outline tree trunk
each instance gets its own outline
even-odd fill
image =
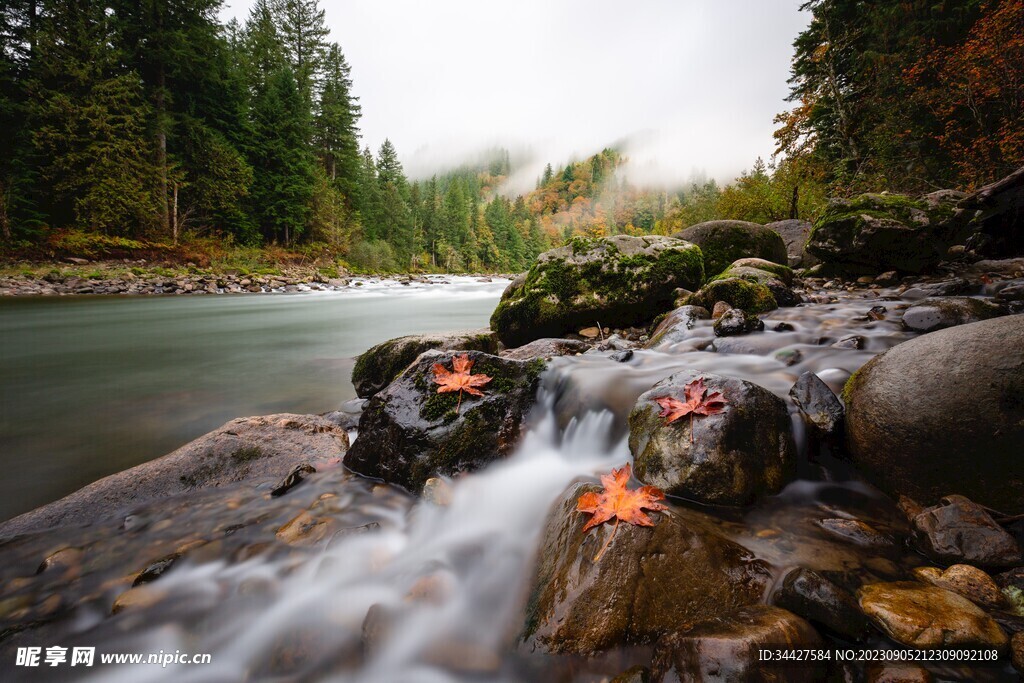
[[[179,186],[177,182],[173,182],[173,211],[171,215],[171,219],[173,240],[173,244],[177,247],[179,236],[178,207],[178,194]]]
[[[157,153],[157,159],[159,178],[158,184],[159,200],[159,213],[161,224],[162,234],[167,234],[171,231],[168,201],[168,171],[166,129],[165,74],[162,64],[158,71],[155,103]]]
[[[791,200],[789,215],[789,219],[798,219],[799,185],[794,185]]]
[[[0,232],[5,240],[10,240],[11,236],[10,224],[7,210],[6,193],[2,182],[0,182]]]

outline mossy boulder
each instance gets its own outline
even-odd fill
[[[663,380],[639,397],[629,417],[630,432],[629,446],[634,458],[637,479],[661,488],[668,494],[710,504],[745,505],[764,495],[776,493],[795,475],[796,453],[787,406],[784,401],[764,388],[743,380],[689,371],[677,373]],[[704,379],[707,393],[720,392],[727,403],[723,412],[707,416],[694,416],[692,421],[686,416],[668,425],[660,415],[661,408],[655,399],[666,396],[685,401],[685,386],[700,378]]]
[[[711,280],[713,282],[733,278],[737,278],[763,285],[770,290],[778,306],[797,306],[802,300],[789,288],[793,281],[792,271],[786,266],[775,264],[759,259],[742,259],[733,263],[723,272]]]
[[[569,332],[599,323],[603,326],[622,327],[640,324],[673,305],[676,288],[695,289],[703,282],[704,272],[702,251],[693,244],[663,236],[618,236],[600,239],[574,238],[567,245],[541,254],[529,272],[513,281],[505,291],[491,318],[491,327],[507,347],[518,347],[538,338],[562,336]]]
[[[778,304],[772,292],[768,286],[753,280],[740,277],[728,277],[708,283],[689,299],[688,304],[712,310],[717,302],[722,301],[734,308],[738,308],[750,314],[763,313],[777,308]]]
[[[927,505],[951,493],[960,493],[981,504],[1008,514],[1024,514],[1024,353],[1024,315],[1012,315],[931,332],[898,345],[870,361],[849,379],[842,393],[846,407],[845,431],[847,451],[860,472],[887,493],[907,495]]]
[[[474,350],[492,354],[498,353],[498,337],[490,330],[485,328],[471,331],[439,334],[410,335],[386,341],[373,347],[358,357],[352,372],[352,382],[359,397],[368,398],[383,389],[422,353],[429,350]]]
[[[587,517],[576,510],[578,497],[601,487],[582,483],[571,486],[551,512],[544,532],[526,611],[526,623],[522,639],[529,650],[587,655],[620,646],[652,643],[660,636],[712,618],[726,611],[760,602],[773,580],[768,565],[723,535],[716,520],[701,512],[673,506],[667,511],[649,513],[655,525],[647,528],[620,523],[610,544],[597,563],[594,558],[613,532],[613,524],[605,524],[584,533]]]
[[[786,247],[782,237],[776,232],[762,225],[745,221],[727,220],[715,220],[691,226],[672,236],[696,244],[704,254],[706,276],[711,277],[720,273],[736,260],[749,257],[761,258],[776,263],[784,264],[788,262]]]
[[[359,422],[358,437],[344,459],[344,464],[357,473],[400,485],[413,492],[419,492],[429,477],[448,476],[477,469],[510,453],[518,441],[524,417],[534,402],[539,377],[545,366],[544,360],[524,361],[502,358],[477,351],[465,352],[473,363],[471,374],[487,374],[492,380],[482,388],[484,396],[476,397],[455,392],[438,394],[432,368],[435,363],[452,370],[452,359],[463,352],[456,351],[429,351],[422,354],[389,385],[370,399]]]
[[[954,207],[944,203],[931,203],[902,195],[864,194],[850,200],[832,200],[826,210],[816,222],[807,243],[807,250],[827,264],[838,266],[852,272],[876,273],[893,270],[909,273],[918,273],[934,267],[945,255],[955,238],[951,224],[954,219]]]

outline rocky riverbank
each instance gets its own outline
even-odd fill
[[[963,198],[871,198],[838,204],[800,240],[765,226],[715,221],[674,237],[581,238],[547,254],[509,285],[486,330],[396,339],[376,346],[358,361],[352,379],[362,398],[329,415],[238,420],[166,457],[98,482],[65,499],[0,525],[0,651],[67,638],[101,642],[134,627],[158,638],[168,626],[198,632],[250,677],[315,679],[341,673],[439,670],[455,677],[658,682],[680,680],[1015,680],[1024,662],[1024,259],[1003,251],[991,212],[978,230]],[[965,647],[982,654],[974,661],[763,663],[757,653],[761,645],[940,652]],[[584,502],[610,493],[609,471],[631,462],[619,486],[656,486],[648,522],[588,523]],[[263,639],[242,656],[234,646],[246,636]],[[268,613],[281,621],[245,629]]]
[[[190,295],[258,293],[288,293],[318,291],[340,291],[378,281],[393,282],[406,285],[417,284],[429,285],[450,283],[450,276],[413,274],[357,275],[335,269],[288,266],[245,272],[235,269],[221,271],[198,268],[194,266],[165,266],[150,264],[145,261],[90,261],[75,258],[75,262],[45,263],[29,263],[8,266],[0,271],[0,296],[135,295]],[[498,279],[511,276],[477,274],[469,277]]]

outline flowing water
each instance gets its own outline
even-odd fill
[[[674,371],[691,368],[750,380],[784,397],[801,372],[812,369],[835,390],[870,357],[908,338],[898,323],[899,300],[887,300],[888,320],[871,322],[862,316],[880,301],[843,293],[836,302],[779,310],[766,317],[767,331],[737,339],[715,339],[708,322],[699,322],[681,343],[656,350],[638,351],[624,363],[599,354],[554,359],[545,376],[521,446],[506,460],[452,482],[449,504],[417,501],[394,488],[353,477],[339,468],[320,472],[282,498],[270,498],[267,488],[240,486],[163,502],[82,530],[63,530],[17,539],[0,548],[10,563],[0,569],[0,579],[12,588],[2,597],[23,599],[25,622],[49,623],[43,628],[27,628],[0,641],[0,656],[9,657],[15,645],[95,646],[98,652],[211,653],[212,664],[108,667],[97,670],[55,669],[54,679],[109,681],[342,681],[356,683],[565,680],[597,682],[648,656],[649,652],[616,651],[609,660],[578,660],[539,655],[515,646],[537,547],[551,505],[574,479],[591,477],[629,461],[625,416],[638,395]],[[734,539],[780,572],[792,565],[893,577],[916,562],[902,551],[857,549],[823,533],[814,520],[839,517],[867,520],[884,529],[900,525],[893,503],[841,471],[812,467],[780,494],[747,511],[704,510]],[[123,595],[135,572],[183,547],[189,550],[159,580]],[[44,556],[70,546],[70,557],[32,576]],[[864,336],[863,349],[835,348],[830,344],[851,332]],[[792,331],[773,331],[778,322],[789,322]],[[801,447],[806,445],[794,420]]]
[[[432,278],[433,284],[370,280],[338,292],[254,295],[122,297],[0,298],[0,466],[0,521],[48,502],[99,478],[158,457],[236,417],[281,412],[318,413],[336,409],[341,402],[356,396],[349,380],[355,357],[377,342],[408,334],[485,327],[506,281],[480,282],[476,278]]]

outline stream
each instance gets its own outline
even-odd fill
[[[57,594],[56,605],[28,607],[28,620],[47,609],[69,611],[38,634],[28,630],[0,644],[0,656],[9,657],[14,645],[96,646],[98,652],[210,653],[211,664],[54,669],[49,680],[125,681],[310,681],[452,683],[463,681],[601,681],[650,656],[650,651],[627,649],[589,660],[535,654],[515,645],[538,544],[551,506],[573,480],[590,478],[630,461],[625,418],[638,395],[672,372],[690,368],[752,381],[784,398],[802,371],[815,371],[835,392],[866,360],[912,336],[901,328],[897,309],[908,304],[885,292],[829,292],[836,301],[774,311],[764,317],[767,331],[737,338],[715,339],[709,321],[699,321],[684,340],[665,348],[637,352],[622,363],[603,353],[553,359],[545,375],[523,439],[512,457],[452,482],[447,504],[415,500],[398,489],[352,476],[339,467],[318,472],[285,496],[271,499],[267,489],[240,485],[148,505],[126,519],[14,539],[2,548],[11,562],[0,570],[5,584],[33,574],[44,556],[73,545],[72,556],[43,573],[39,595]],[[776,577],[794,564],[821,570],[895,574],[921,562],[905,550],[856,548],[824,533],[814,522],[828,516],[869,520],[882,527],[899,524],[895,505],[872,488],[833,469],[805,465],[803,476],[777,495],[747,510],[707,510],[728,536],[768,563]],[[477,296],[440,323],[450,328],[481,323],[478,308],[489,308],[500,285],[489,288],[466,285]],[[183,547],[189,552],[154,583],[123,596],[135,573]],[[352,352],[339,344],[331,357],[331,391],[316,405],[328,409],[351,389],[336,386]],[[417,310],[409,324],[374,330],[373,339],[394,336],[394,329],[426,331],[428,300],[412,297],[404,304]],[[832,347],[832,343],[854,332],[863,338],[862,349]],[[883,321],[867,321],[865,311],[880,303],[890,309]],[[305,311],[300,316],[323,326],[330,313]],[[326,344],[305,351],[298,363],[321,357]],[[16,670],[7,680],[33,680],[34,671]],[[396,306],[394,300],[370,300],[367,309]],[[1003,680],[1004,672],[991,670],[979,680]],[[807,448],[798,420],[794,420],[798,445]],[[311,306],[298,297],[287,305]],[[784,321],[790,331],[773,330]]]

